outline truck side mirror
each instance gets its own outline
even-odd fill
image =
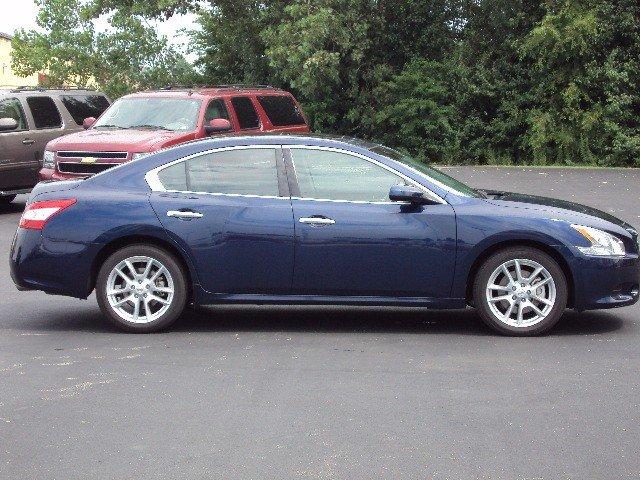
[[[211,134],[218,133],[227,132],[232,130],[232,126],[228,119],[218,118],[210,121],[209,124],[204,126],[205,133],[208,135],[213,135]]]
[[[4,118],[0,118],[0,131],[9,131],[14,130],[18,128],[18,122],[13,118],[8,117]]]
[[[94,117],[88,117],[83,120],[83,125],[84,129],[88,129],[95,124],[96,120],[96,118]]]

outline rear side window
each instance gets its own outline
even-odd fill
[[[276,151],[270,148],[256,149],[249,148],[210,153],[195,157],[158,171],[158,178],[165,189],[170,190],[243,195],[279,196],[278,180],[276,158]]]
[[[53,100],[49,97],[28,97],[26,101],[32,114],[36,129],[42,129],[61,127],[62,123],[60,114]]]
[[[241,129],[251,129],[259,127],[259,118],[257,113],[250,98],[246,97],[234,97],[231,101],[239,122]]]
[[[265,111],[271,122],[274,126],[304,125],[305,121],[298,107],[290,96],[276,95],[271,96],[259,96],[257,97],[260,104]]]
[[[12,131],[26,130],[27,126],[23,110],[19,100],[14,98],[13,98],[0,101],[0,118],[11,118],[17,121],[18,127]]]
[[[77,125],[82,125],[85,118],[93,117],[97,118],[108,108],[109,104],[108,100],[103,95],[90,95],[84,96],[71,95],[67,96],[62,96],[61,101]]]

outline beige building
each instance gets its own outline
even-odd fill
[[[40,74],[34,74],[28,77],[20,77],[14,74],[11,67],[11,55],[12,51],[11,44],[11,36],[0,32],[0,88],[5,87],[30,86],[34,86],[39,84]]]

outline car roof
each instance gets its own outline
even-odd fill
[[[105,95],[104,93],[90,88],[77,88],[73,87],[65,88],[47,88],[36,86],[22,86],[18,87],[0,87],[0,95],[11,95],[13,96],[23,94],[38,95],[36,94],[55,95],[64,95],[71,96],[75,94],[79,94],[84,95],[88,94],[99,95]]]
[[[290,93],[279,88],[266,85],[221,85],[217,86],[181,87],[170,86],[157,90],[150,90],[132,93],[124,96],[123,98],[165,97],[206,97],[226,95],[262,95],[266,94],[275,95],[290,95]]]

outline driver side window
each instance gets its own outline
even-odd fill
[[[291,148],[291,152],[300,191],[300,197],[305,198],[350,201],[375,202],[389,202],[389,189],[395,185],[407,185],[403,178],[376,164],[361,158],[346,153],[320,150]]]
[[[209,103],[205,112],[204,123],[206,126],[212,120],[221,118],[224,119],[229,120],[229,115],[227,110],[222,99],[214,99]]]
[[[27,129],[26,121],[22,107],[19,100],[14,98],[13,98],[0,101],[0,118],[10,118],[14,119],[18,123],[18,127],[11,131],[18,131]]]

